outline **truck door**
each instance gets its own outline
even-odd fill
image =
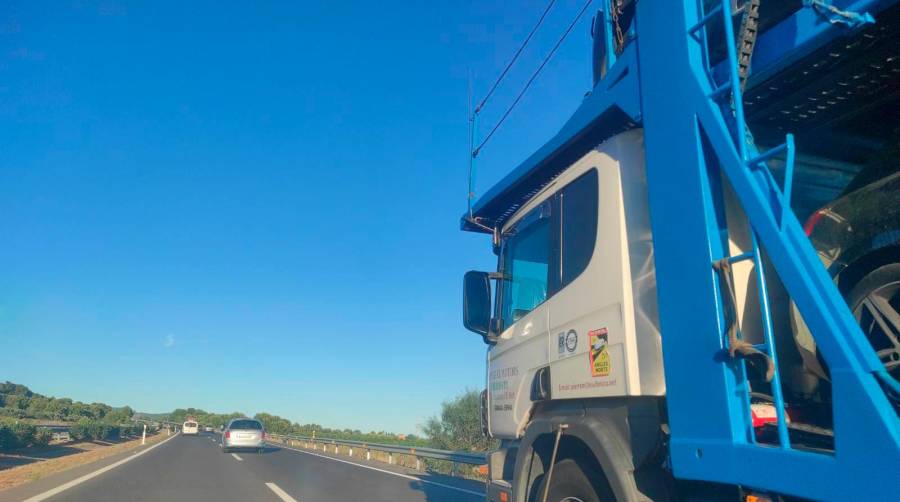
[[[499,283],[495,316],[500,320],[502,328],[500,339],[488,352],[488,400],[491,433],[498,437],[516,437],[527,422],[531,405],[530,386],[536,370],[548,363],[547,339],[549,313],[545,303],[548,296],[548,281],[553,267],[551,256],[552,202],[547,200],[527,212],[504,231],[499,268],[503,276]]]
[[[549,302],[551,334],[550,336],[552,399],[578,398],[626,394],[626,370],[624,362],[623,285],[627,276],[623,268],[619,222],[617,165],[598,153],[593,152],[565,173],[558,195],[560,265],[559,290]]]

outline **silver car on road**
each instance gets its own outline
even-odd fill
[[[222,448],[223,452],[228,452],[235,449],[253,449],[258,450],[261,454],[265,445],[265,432],[263,424],[259,420],[248,418],[237,418],[231,420],[225,428],[222,434]]]

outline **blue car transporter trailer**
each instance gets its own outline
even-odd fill
[[[867,54],[849,41],[855,37],[897,36],[898,0],[767,0],[776,4],[797,4],[758,33],[752,53],[752,73],[745,83],[732,0],[629,0],[631,15],[624,37],[617,37],[609,0],[603,0],[595,22],[595,86],[559,133],[480,198],[462,220],[464,230],[479,231],[497,227],[541,187],[600,142],[627,129],[643,127],[667,393],[666,406],[670,431],[668,461],[674,479],[718,483],[817,500],[895,500],[900,494],[900,421],[894,407],[900,394],[897,382],[886,372],[818,258],[790,206],[795,148],[791,127],[812,114],[801,114],[775,130],[781,135],[781,145],[760,153],[747,124],[745,105],[752,95],[756,105],[783,99],[779,92],[766,93],[758,84],[777,74],[810,74],[821,80],[835,75],[815,75],[814,56],[824,50],[830,58],[865,58]],[[791,444],[777,363],[772,388],[778,419],[775,443],[759,444],[754,437],[744,360],[719,357],[728,346],[725,291],[714,265],[723,261],[753,260],[758,275],[773,268],[805,320],[829,366],[833,397],[833,450],[825,452],[798,448]],[[729,257],[721,178],[728,179],[755,233],[753,252]],[[756,347],[776,359],[765,287],[759,287],[765,342]],[[766,162],[777,156],[785,162],[781,181],[776,179]],[[772,267],[760,267],[762,247]]]

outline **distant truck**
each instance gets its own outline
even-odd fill
[[[886,154],[900,124],[900,6],[897,1],[668,0],[664,2],[605,0],[593,23],[595,87],[557,135],[487,192],[462,218],[462,229],[489,235],[497,261],[496,271],[465,273],[462,321],[487,343],[487,380],[482,402],[483,430],[502,445],[488,456],[487,500],[499,502],[684,500],[896,500],[900,493],[900,387],[890,373],[897,364],[883,347],[873,347],[866,335],[876,328],[896,336],[897,319],[874,317],[861,329],[819,258],[837,250],[814,250],[797,218],[810,216],[795,208],[817,208],[841,193],[847,181],[876,155]],[[898,262],[897,235],[881,233],[875,269]]]

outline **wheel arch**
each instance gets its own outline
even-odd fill
[[[884,265],[898,262],[898,256],[900,256],[900,241],[896,241],[888,245],[868,250],[858,255],[854,260],[850,262],[841,270],[837,276],[837,285],[842,296],[846,297],[857,283],[870,272]]]
[[[528,426],[518,448],[515,465],[514,501],[526,502],[528,494],[549,463],[556,434],[561,424],[566,424],[560,444],[557,461],[563,458],[574,458],[591,469],[591,462],[595,463],[594,468],[599,468],[598,477],[593,479],[598,483],[606,483],[618,502],[648,500],[638,485],[635,462],[641,463],[648,454],[642,444],[633,449],[632,442],[635,433],[648,434],[651,430],[646,428],[650,423],[635,423],[634,417],[630,417],[629,407],[626,403],[618,402],[609,407],[581,406],[576,409],[568,409],[537,413]]]

